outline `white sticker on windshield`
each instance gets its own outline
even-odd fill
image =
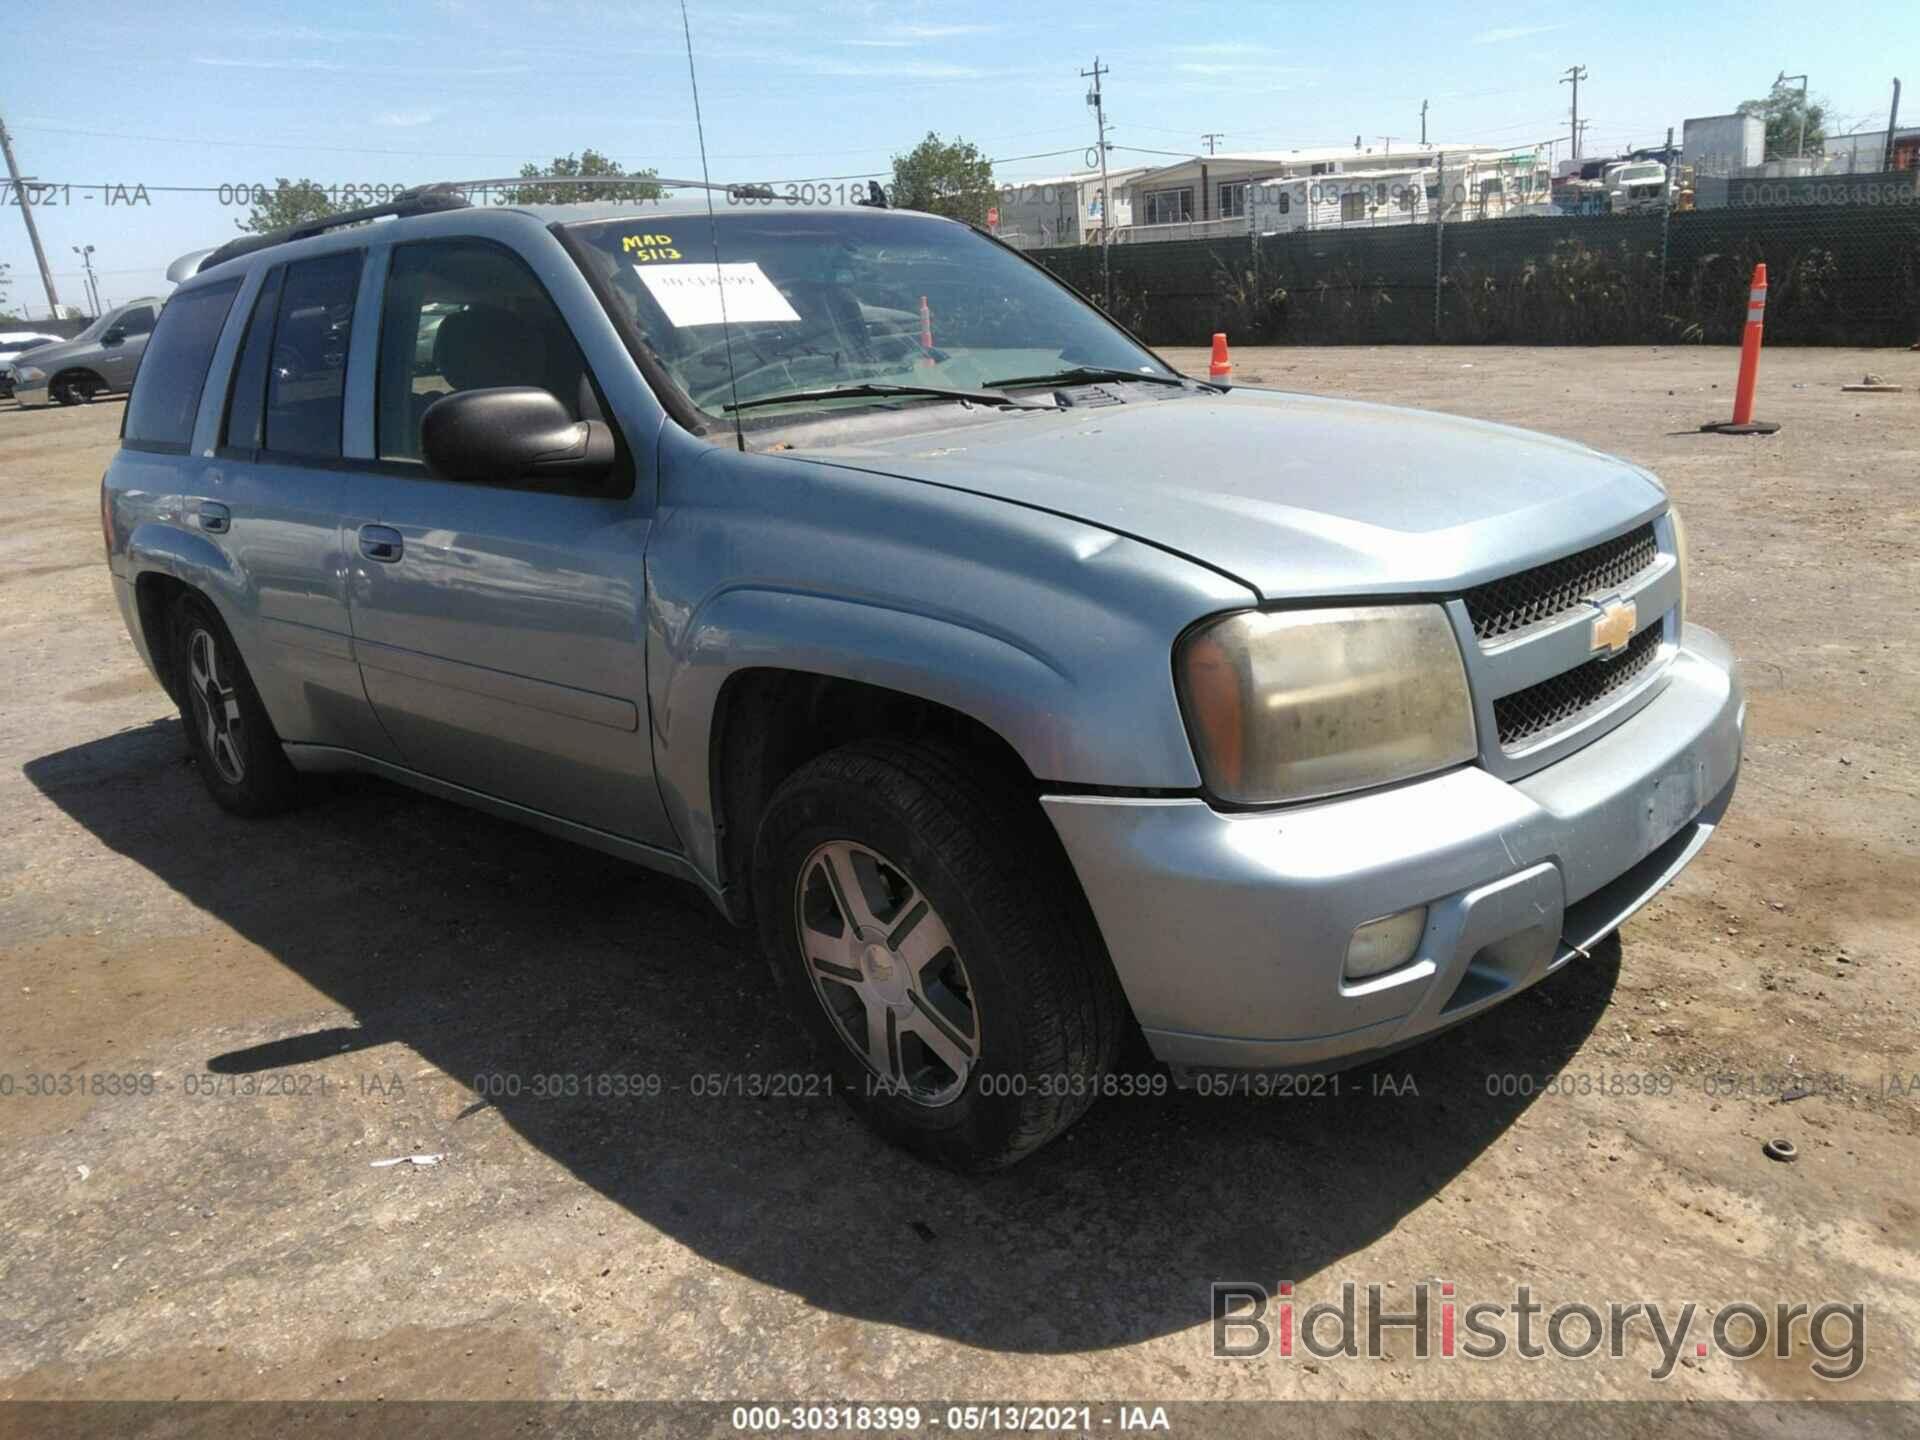
[[[754,261],[720,264],[635,264],[633,268],[676,328],[733,323],[770,322],[797,322],[800,317]],[[722,285],[724,285],[725,310],[722,314]]]

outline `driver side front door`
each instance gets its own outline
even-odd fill
[[[345,533],[354,642],[368,697],[409,769],[625,839],[678,848],[655,787],[645,687],[645,552],[652,516],[635,490],[635,461],[624,445],[610,481],[586,487],[543,482],[496,486],[435,477],[421,460],[420,418],[436,397],[460,390],[525,385],[548,389],[579,417],[598,406],[591,377],[564,319],[531,270],[510,251],[489,241],[428,240],[394,246],[382,302],[375,426],[379,460],[349,479]]]

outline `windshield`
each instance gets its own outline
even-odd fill
[[[996,380],[1091,367],[1162,376],[1173,373],[1094,310],[1031,264],[963,226],[934,218],[881,212],[756,212],[715,217],[734,374],[730,381],[708,217],[704,214],[582,222],[568,230],[671,378],[701,410],[718,419],[736,399],[743,404],[784,394],[874,383],[975,390]],[[925,397],[850,395],[755,407],[753,414],[784,414],[826,406],[926,404]]]

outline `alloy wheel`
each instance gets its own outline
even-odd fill
[[[235,786],[245,781],[245,764],[242,754],[243,720],[238,696],[231,679],[223,671],[218,642],[209,630],[197,626],[188,637],[189,689],[194,715],[207,753],[222,777]]]
[[[958,1098],[979,1058],[981,1033],[975,992],[947,925],[901,867],[873,849],[850,841],[830,841],[815,848],[800,868],[794,903],[802,957],[815,991],[843,1041],[875,1076],[880,1089],[935,1108]]]

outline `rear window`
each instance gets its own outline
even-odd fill
[[[239,287],[237,278],[177,295],[164,308],[138,370],[125,421],[124,438],[127,443],[185,450],[189,445],[212,354]]]
[[[254,306],[233,371],[228,410],[221,443],[226,447],[256,452],[262,445],[266,380],[272,339],[285,267],[278,267],[268,273]]]
[[[354,305],[363,257],[357,250],[291,263],[285,270],[275,324],[267,385],[263,449],[288,456],[334,460],[341,456],[344,379]]]

